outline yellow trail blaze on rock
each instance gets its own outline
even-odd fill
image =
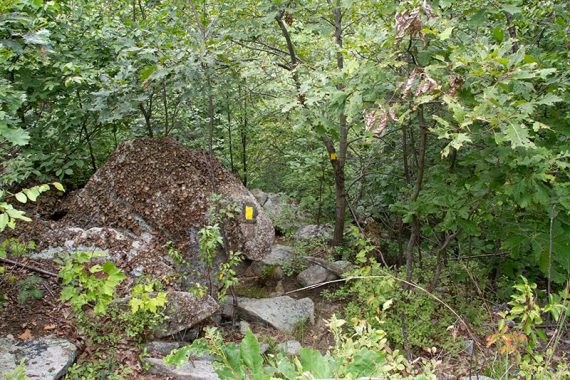
[[[253,220],[254,216],[254,208],[250,206],[246,206],[245,209],[245,219],[248,220]]]

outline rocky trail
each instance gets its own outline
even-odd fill
[[[310,239],[328,239],[331,227],[303,224],[303,216],[293,203],[278,194],[266,193],[260,190],[249,191],[215,159],[200,151],[192,151],[169,139],[141,138],[122,144],[104,166],[100,168],[83,189],[66,196],[50,194],[36,204],[27,206],[27,213],[33,217],[33,222],[20,224],[10,236],[22,242],[35,242],[26,255],[12,257],[22,265],[9,267],[9,283],[4,283],[7,304],[0,312],[0,373],[5,373],[24,363],[30,379],[61,379],[73,363],[89,361],[90,357],[104,348],[81,334],[70,315],[72,310],[58,299],[61,287],[56,278],[29,269],[38,267],[57,274],[64,257],[83,251],[100,251],[128,276],[123,290],[145,276],[166,281],[168,298],[165,322],[140,344],[126,340],[118,343],[122,359],[131,366],[133,378],[217,379],[208,357],[198,358],[180,368],[168,367],[162,360],[170,351],[196,339],[207,324],[222,327],[227,335],[239,340],[248,328],[274,339],[277,349],[295,355],[302,345],[327,348],[331,340],[322,321],[341,307],[323,299],[317,291],[306,290],[287,294],[298,289],[336,279],[351,268],[351,263],[301,257],[295,248],[295,242]],[[201,298],[187,291],[190,283],[209,283],[200,257],[198,230],[211,222],[212,196],[214,192],[237,207],[235,215],[222,221],[228,249],[239,251],[246,257],[237,269],[236,298],[229,297],[221,304],[207,294]],[[279,226],[294,231],[293,239],[276,238],[272,220],[280,221],[285,210],[299,214],[298,225]],[[38,281],[36,285],[42,295],[24,303],[18,301],[18,283],[33,275]],[[174,260],[168,248],[173,246],[184,259]],[[300,260],[302,270],[296,274],[289,267]],[[224,261],[224,252],[220,248],[216,260]],[[144,351],[144,370],[138,359]]]

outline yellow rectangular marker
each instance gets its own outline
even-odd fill
[[[330,153],[330,159],[331,161],[335,161],[337,158],[337,156],[335,152],[331,152],[333,153]]]
[[[254,216],[254,208],[250,206],[245,206],[245,219],[248,220],[253,220]]]

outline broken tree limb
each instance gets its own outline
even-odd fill
[[[351,270],[353,269],[346,270],[348,269],[345,266],[339,265],[335,263],[332,263],[320,258],[309,256],[305,256],[306,260],[312,263],[320,266],[339,277],[342,277],[343,273],[345,273]]]
[[[0,258],[0,262],[11,265],[20,267],[47,276],[55,278],[59,277],[58,276],[58,274],[44,270],[39,268],[24,264],[5,258]]]

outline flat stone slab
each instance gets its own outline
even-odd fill
[[[54,380],[59,379],[64,376],[69,368],[75,360],[77,352],[76,346],[67,340],[53,337],[44,337],[26,341],[20,341],[13,339],[4,338],[0,339],[0,374],[5,374],[15,369],[20,363],[25,358],[26,376],[31,379]]]
[[[187,292],[172,291],[168,293],[168,300],[166,310],[167,321],[156,329],[155,336],[158,338],[163,338],[193,327],[211,316],[219,309],[219,306],[213,298],[208,295],[204,297],[199,298]]]
[[[262,299],[242,298],[238,298],[238,311],[244,318],[265,323],[281,331],[291,334],[299,324],[309,320],[312,324],[314,320],[314,302],[309,298],[305,298],[296,300],[288,296],[275,297]]]
[[[312,265],[297,275],[297,279],[302,286],[305,287],[322,283],[330,279],[337,278],[326,269],[319,265]]]
[[[283,265],[286,261],[291,259],[294,255],[294,251],[293,248],[283,245],[277,244],[272,246],[270,253],[263,258],[260,262],[266,265]]]
[[[167,377],[171,379],[184,380],[219,380],[219,378],[212,366],[211,361],[198,359],[200,360],[189,361],[180,367],[168,365],[161,359],[157,358],[146,358],[143,360],[151,366],[149,372],[151,374]]]

